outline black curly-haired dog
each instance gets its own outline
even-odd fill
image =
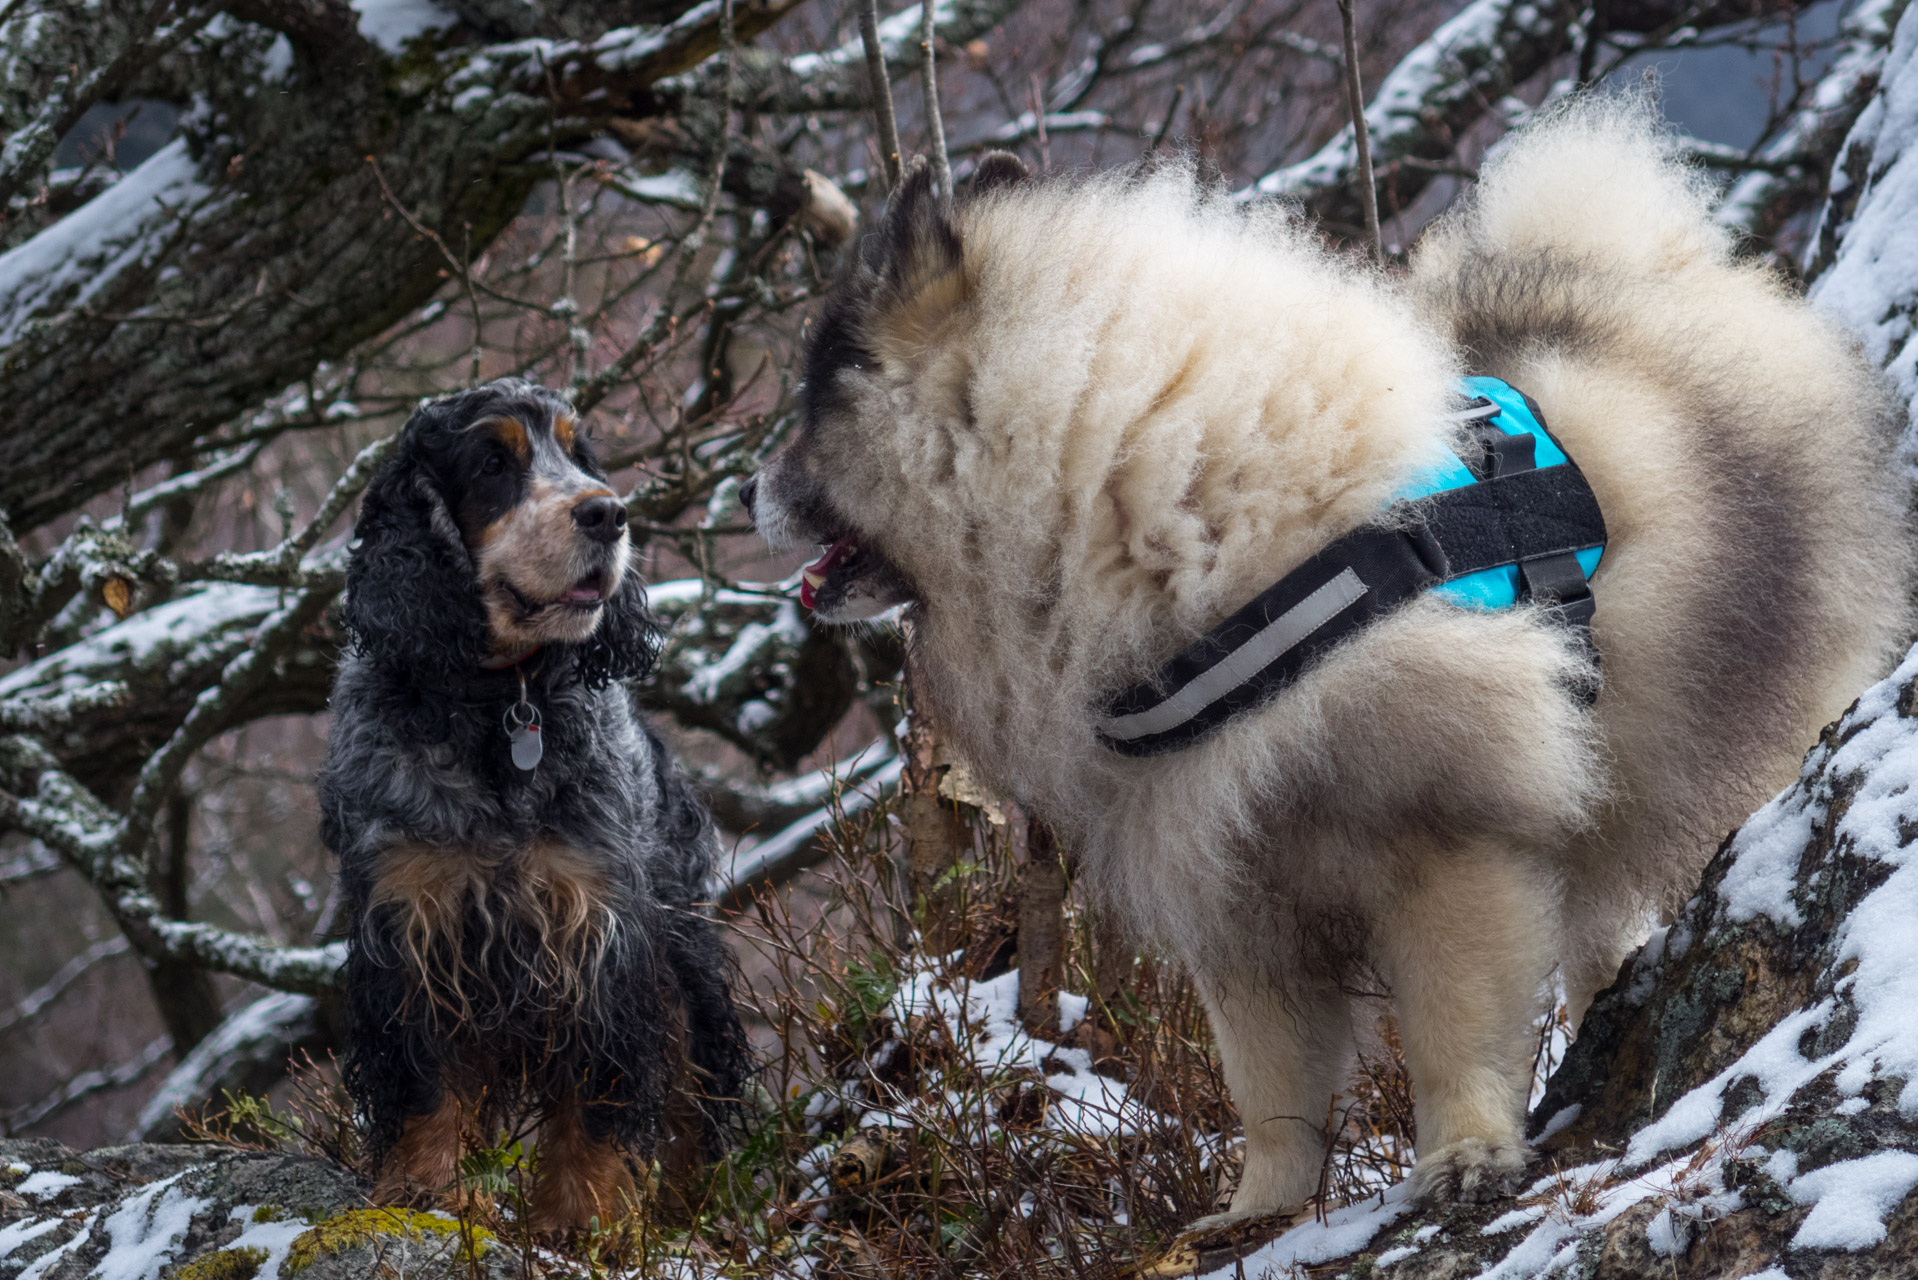
[[[333,735],[320,784],[323,840],[339,858],[350,929],[346,979],[351,1029],[345,1080],[363,1114],[384,1202],[441,1194],[455,1183],[462,1142],[532,1119],[540,1124],[532,1227],[560,1232],[611,1219],[637,1159],[683,1167],[715,1152],[745,1072],[745,1043],[725,979],[725,951],[712,922],[696,909],[716,849],[710,819],[619,682],[643,675],[656,655],[657,635],[631,555],[625,513],[563,398],[525,381],[503,380],[423,405],[403,427],[396,456],[368,489],[357,526],[342,616],[353,639],[332,694]]]

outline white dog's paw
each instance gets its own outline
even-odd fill
[[[1520,1145],[1488,1142],[1475,1138],[1462,1140],[1419,1160],[1410,1177],[1415,1199],[1424,1204],[1451,1202],[1481,1203],[1518,1194],[1524,1186],[1524,1174],[1532,1152]]]
[[[1186,1224],[1179,1232],[1180,1237],[1211,1236],[1229,1232],[1236,1228],[1276,1216],[1277,1211],[1266,1209],[1232,1209],[1203,1216]]]

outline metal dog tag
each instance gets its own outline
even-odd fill
[[[520,701],[507,710],[503,724],[508,733],[512,761],[519,770],[531,772],[543,758],[543,742],[541,736],[541,717],[538,710],[526,699],[526,680],[522,672]]]
[[[515,766],[522,771],[531,771],[539,764],[543,756],[543,746],[539,725],[534,723],[513,729],[509,735],[511,746],[511,757]]]

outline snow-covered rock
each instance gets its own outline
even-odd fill
[[[1893,674],[1866,692],[1808,753],[1799,780],[1749,819],[1718,851],[1689,905],[1623,968],[1616,983],[1596,1000],[1532,1116],[1536,1179],[1517,1200],[1408,1213],[1395,1188],[1375,1204],[1336,1211],[1330,1224],[1302,1224],[1251,1251],[1246,1233],[1191,1252],[1197,1272],[1231,1276],[1239,1254],[1248,1277],[1304,1262],[1317,1274],[1413,1280],[1707,1276],[1864,1280],[1918,1275],[1918,774],[1918,649]]]
[[[423,1280],[504,1280],[521,1275],[520,1262],[483,1232],[463,1231],[453,1219],[433,1213],[368,1208],[363,1185],[352,1173],[322,1160],[209,1146],[133,1145],[78,1154],[50,1140],[0,1140],[0,1277],[12,1280],[279,1280],[297,1274],[304,1280],[358,1280],[377,1275],[402,1275]]]

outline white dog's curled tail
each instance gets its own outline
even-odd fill
[[[1708,174],[1686,162],[1648,94],[1590,91],[1546,109],[1488,153],[1476,191],[1463,203],[1464,217],[1450,217],[1420,249],[1429,271],[1432,257],[1464,248],[1457,241],[1468,236],[1477,252],[1504,255],[1544,250],[1601,258],[1611,269],[1631,274],[1667,273],[1697,266],[1717,267],[1729,261],[1734,248],[1732,236],[1710,218],[1716,188]]]

